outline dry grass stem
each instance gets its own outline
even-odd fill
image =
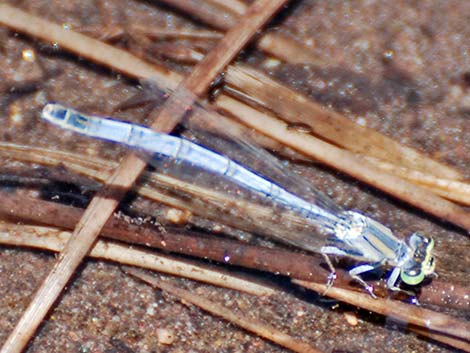
[[[206,0],[205,2],[214,4],[225,8],[239,15],[243,15],[246,12],[247,6],[244,2],[236,0]]]
[[[274,112],[290,123],[308,124],[313,134],[353,152],[387,161],[398,166],[403,166],[413,170],[417,170],[427,174],[450,179],[461,179],[462,175],[457,171],[393,140],[372,129],[356,124],[349,119],[310,100],[306,97],[273,80],[266,75],[245,65],[233,65],[228,68],[225,78],[227,84],[243,93],[242,98],[247,97],[259,105]]]
[[[150,38],[161,39],[182,39],[186,38],[193,39],[200,39],[217,40],[222,38],[224,36],[220,32],[207,30],[197,30],[193,29],[189,30],[182,30],[150,27],[136,24],[132,24],[128,29],[132,32],[136,32],[140,34],[144,35]]]
[[[229,272],[194,263],[173,258],[167,255],[163,256],[147,250],[142,250],[108,241],[98,240],[88,256],[116,262],[122,264],[135,266],[165,273],[240,291],[259,296],[271,295],[275,292],[272,288],[238,277],[234,276]],[[70,238],[71,232],[49,227],[20,225],[0,222],[0,243],[10,245],[35,248],[57,252],[62,251],[65,245]]]
[[[87,254],[102,228],[117,206],[126,189],[130,188],[145,167],[146,163],[131,152],[123,161],[106,183],[104,189],[93,198],[56,264],[39,288],[32,301],[2,347],[2,353],[16,353],[22,351],[57,298],[81,261]],[[206,91],[210,84],[229,62],[236,56],[238,52],[287,0],[277,1],[257,0],[248,10],[246,16],[241,19],[239,24],[229,31],[219,43],[193,71],[188,77],[181,82],[181,87],[188,90],[196,96],[200,95]],[[154,121],[151,127],[160,132],[170,132],[178,122],[185,109],[193,103],[192,97],[188,98],[187,105],[178,108],[181,115],[175,115],[174,102],[171,97],[165,104],[160,114],[156,114],[152,117]],[[28,27],[36,27],[36,31],[41,32],[45,31],[48,23],[6,5],[0,5],[0,22],[4,22],[4,16],[9,17],[17,15],[21,17],[16,24]],[[57,35],[58,41],[63,38],[63,30],[60,26],[49,24],[51,31]],[[80,34],[74,33],[75,40],[79,40]],[[73,38],[69,45],[76,48]],[[87,44],[94,43],[93,39],[87,39]],[[121,188],[120,192],[113,191],[116,187]],[[35,23],[29,23],[24,20],[31,20]],[[127,58],[133,56],[128,54]]]
[[[226,96],[219,96],[216,101],[217,106],[237,116],[244,124],[258,130],[290,147],[334,168],[342,171],[360,180],[440,218],[445,219],[465,229],[470,231],[470,214],[460,207],[428,191],[391,174],[385,173],[363,158],[359,158],[351,152],[338,148],[310,135],[289,129],[288,125],[284,122],[267,115],[247,106],[240,106],[238,101]]]
[[[431,331],[435,340],[440,341],[440,336],[444,336],[445,343],[458,343],[459,347],[464,347],[468,351],[470,348],[470,325],[469,323],[450,316],[416,306],[388,299],[373,299],[368,294],[355,292],[335,287],[331,287],[328,291],[326,295],[333,298],[367,310],[369,310],[405,323],[422,328],[421,333],[423,333],[427,330]],[[294,282],[300,285],[313,290],[319,293],[323,293],[327,287],[323,284],[295,280]],[[446,340],[449,336],[459,340]]]
[[[10,27],[39,37],[50,41],[57,42],[60,46],[81,56],[88,57],[92,60],[106,65],[116,70],[130,75],[134,77],[152,79],[164,74],[164,69],[152,66],[135,57],[123,51],[71,31],[67,31],[58,26],[42,20],[6,5],[0,5],[0,22]],[[393,195],[398,198],[439,217],[462,227],[470,230],[470,216],[460,208],[447,201],[435,196],[421,188],[415,187],[396,177],[393,177],[373,167],[361,169],[364,162],[360,162],[352,154],[344,153],[342,157],[352,161],[352,164],[361,164],[359,170],[352,171],[342,166],[351,164],[335,161],[336,156],[341,153],[332,148],[328,148],[335,153],[319,153],[323,162]],[[289,135],[296,144],[315,143],[313,136],[306,134],[301,135],[290,133],[284,125],[275,139],[285,143],[285,135]],[[169,72],[165,79],[159,79],[158,84],[164,89],[174,89],[181,79],[179,75]],[[238,101],[221,96],[226,102],[230,101],[230,110],[239,113],[243,111],[254,112]],[[302,148],[303,153],[315,158],[316,153],[311,153]],[[261,132],[268,134],[270,132],[263,126],[258,126]],[[264,115],[262,119],[268,119],[268,115]],[[373,174],[367,174],[373,169]],[[255,111],[259,116],[261,112]],[[120,60],[124,56],[125,60]]]
[[[228,309],[222,305],[204,298],[186,290],[175,286],[167,282],[135,269],[126,269],[125,272],[151,285],[179,298],[179,299],[197,306],[205,311],[222,318],[247,330],[289,349],[295,352],[310,353],[319,353],[320,351],[308,344],[280,331],[275,328],[260,321],[250,316],[237,312]]]
[[[223,37],[222,33],[216,31],[204,30],[184,30],[160,28],[156,27],[150,28],[146,26],[135,24],[129,24],[124,27],[118,24],[114,25],[109,25],[103,28],[103,25],[92,25],[84,27],[80,27],[73,29],[82,34],[89,35],[102,41],[118,40],[123,38],[130,37],[137,41],[142,42],[141,45],[149,43],[153,40],[168,40],[170,41],[175,39],[179,40],[184,39],[211,41],[217,40]],[[198,57],[203,55],[194,51],[194,52]],[[198,59],[197,61],[203,60],[198,58]]]
[[[223,204],[227,201],[226,195],[200,187],[182,182],[178,179],[149,172],[146,178],[150,183],[137,185],[136,192],[147,198],[181,209],[189,210],[193,213],[218,222],[222,221],[226,224],[244,230],[261,234],[267,233],[271,236],[277,234],[282,237],[284,231],[282,227],[272,226],[270,222],[263,222],[268,226],[260,228],[250,222],[244,222],[244,218],[224,217],[224,212],[219,212],[217,208],[213,208],[189,202],[187,197],[182,198],[172,197],[159,190],[162,186],[183,191],[197,199],[205,201],[210,200],[216,204]],[[101,182],[105,180],[117,164],[108,160],[91,157],[78,156],[70,153],[32,147],[20,146],[12,144],[0,144],[0,155],[7,159],[17,160],[54,166],[62,165],[71,171],[97,180]],[[467,289],[436,280],[431,285],[422,288],[420,299],[423,303],[466,309],[468,305],[463,298]],[[64,227],[73,227],[75,220],[72,225],[61,223],[49,223],[47,214],[34,219],[34,211],[28,218],[28,209],[25,205],[33,204],[32,209],[47,209],[52,214],[69,214],[68,208],[44,201],[24,199],[11,195],[4,195],[2,198],[7,209],[13,210],[15,204],[24,204],[22,208],[13,212],[12,216],[16,216],[23,220],[38,222]],[[260,263],[266,264],[262,269],[276,273],[289,274],[295,278],[313,280],[314,277],[305,278],[304,275],[311,276],[318,274],[317,280],[322,282],[328,273],[319,272],[312,273],[309,269],[320,266],[308,263],[302,265],[302,257],[298,255],[297,269],[291,268],[284,268],[283,261],[276,262],[260,260],[266,256],[272,256],[259,251],[254,257],[258,258]],[[270,219],[272,211],[246,201],[231,201],[232,206],[236,202],[237,206],[245,216],[255,219]],[[244,260],[234,263],[239,259],[233,256],[230,263],[248,267],[252,266]],[[211,259],[218,260],[224,256],[216,252]],[[229,245],[225,244],[222,248],[231,253]],[[178,245],[175,249],[167,248],[172,251],[182,251]],[[249,254],[248,247],[240,253]],[[271,258],[281,259],[280,253]],[[188,254],[198,256],[192,249]],[[344,286],[348,283],[341,283],[337,282],[336,285]],[[209,256],[210,251],[205,248],[208,253],[199,256]],[[17,197],[16,201],[8,202],[9,199]],[[241,250],[242,244],[233,245]],[[200,242],[197,249],[202,249]],[[376,287],[382,284],[377,282]]]
[[[368,157],[367,160],[382,170],[388,172],[413,183],[414,184],[419,185],[445,198],[459,203],[463,205],[470,206],[470,182],[442,178],[415,170],[399,166],[376,159]]]
[[[240,15],[245,14],[246,5],[243,6],[239,1],[201,0],[193,0],[189,1],[183,0],[161,0],[165,3],[187,13],[192,16],[201,20],[209,26],[222,30],[226,30],[232,27]],[[258,49],[287,62],[294,64],[314,64],[324,66],[325,62],[318,57],[309,47],[298,41],[281,33],[271,32],[261,34],[256,43]]]
[[[257,45],[258,48],[268,54],[289,63],[301,65],[301,64],[314,65],[321,67],[327,66],[328,64],[311,50],[311,48],[306,46],[302,43],[287,35],[282,33],[271,32],[265,34],[258,40]]]
[[[177,208],[187,210],[196,215],[246,231],[259,234],[266,234],[272,237],[276,236],[282,239],[285,234],[285,228],[278,226],[284,222],[301,225],[306,222],[294,213],[276,214],[271,208],[241,199],[235,199],[222,192],[218,192],[212,189],[195,185],[164,174],[154,173],[145,173],[147,182],[146,184],[141,183],[137,185],[135,191],[141,195],[155,201]],[[117,163],[95,157],[85,157],[61,151],[55,151],[41,148],[20,146],[14,144],[0,143],[0,154],[10,159],[53,166],[62,166],[75,173],[92,178],[103,183],[111,175],[113,170],[117,167]],[[225,212],[226,205],[237,210],[242,217],[236,217]],[[183,193],[181,198],[169,195],[165,191],[165,187]],[[278,218],[277,224],[271,225],[272,218]],[[255,223],[249,220],[258,220]]]
[[[169,44],[160,45],[156,51],[161,57],[169,59],[179,63],[191,64],[195,64],[201,61],[204,57],[204,55],[197,51],[187,47],[186,46],[173,43],[167,43]]]
[[[216,237],[208,237],[190,233],[181,234],[181,230],[168,228],[163,233],[159,228],[130,224],[123,219],[114,217],[107,222],[102,231],[102,236],[132,244],[136,244],[200,258],[209,259],[227,264],[269,272],[303,280],[325,283],[329,273],[327,269],[321,266],[323,260],[318,256],[300,253],[285,249],[272,249]],[[40,224],[69,229],[73,229],[83,213],[82,209],[47,201],[40,200],[17,193],[0,192],[0,198],[4,201],[0,205],[0,216],[26,223]],[[431,283],[420,288],[419,300],[423,303],[461,310],[468,310],[468,288],[436,279]],[[337,268],[338,277],[334,286],[359,291],[363,290],[351,284],[349,275],[342,269]],[[382,281],[375,281],[371,283],[379,296],[388,294]],[[295,262],[291,261],[293,257],[297,258]]]
[[[222,30],[227,30],[231,28],[236,24],[239,17],[234,11],[228,11],[226,7],[220,6],[214,6],[214,4],[199,0],[161,0],[162,3],[176,8],[181,11],[186,13],[194,18],[210,24],[211,27]]]
[[[6,4],[1,3],[0,6],[0,23],[21,32],[31,34],[50,43],[58,43],[60,47],[89,60],[111,68],[118,62],[120,67],[119,71],[131,77],[140,77],[161,82],[171,88],[175,88],[181,79],[180,75],[169,72],[165,69],[157,67],[138,59],[133,55],[125,51],[70,30],[65,29],[60,25],[47,21]]]
[[[417,326],[411,325],[407,328],[411,331],[419,335],[444,344],[450,346],[448,347],[453,347],[464,352],[470,352],[470,344],[459,339],[430,331],[424,328]]]

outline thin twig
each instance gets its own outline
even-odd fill
[[[124,26],[117,24],[107,24],[105,28],[101,25],[93,25],[75,28],[76,31],[80,33],[89,35],[100,40],[105,41],[117,40],[127,36],[132,37],[144,38],[147,41],[157,39],[165,39],[169,40],[174,39],[182,39],[203,40],[210,41],[219,39],[223,37],[221,33],[216,31],[202,30],[171,30],[164,28],[151,27],[135,24],[131,24]]]
[[[167,282],[159,279],[154,276],[151,276],[140,270],[130,268],[126,268],[125,272],[153,286],[169,293],[177,297],[186,302],[191,303],[212,314],[218,316],[247,330],[289,349],[296,352],[309,353],[319,353],[320,351],[308,344],[280,331],[273,327],[253,318],[252,316],[247,316],[239,312],[234,312],[219,304],[199,296],[194,293],[175,286]]]
[[[273,295],[274,289],[250,280],[235,276],[227,271],[199,264],[185,260],[175,259],[168,255],[161,255],[150,251],[133,248],[108,241],[99,240],[94,245],[89,255],[93,257],[148,269],[195,280],[260,296]],[[10,224],[0,222],[0,243],[17,246],[37,248],[57,252],[61,252],[71,236],[71,232],[60,230],[56,228]]]
[[[183,38],[196,39],[217,40],[222,38],[224,36],[220,32],[208,30],[197,30],[193,29],[189,30],[188,29],[182,30],[153,27],[149,28],[150,27],[137,24],[133,24],[129,26],[129,30],[135,32],[145,35],[150,38],[158,39],[162,38],[181,39]]]
[[[199,62],[204,59],[204,54],[187,46],[182,44],[174,43],[163,43],[153,47],[151,51],[157,53],[159,57],[166,58],[179,63],[191,64],[195,64]]]
[[[424,173],[419,171],[389,163],[373,158],[368,157],[367,160],[381,169],[413,183],[421,186],[429,190],[438,195],[450,200],[455,201],[463,205],[470,206],[470,182],[456,180],[439,177],[436,176],[431,173]]]
[[[448,315],[439,313],[413,305],[403,303],[387,299],[372,299],[368,294],[352,292],[341,288],[332,287],[328,290],[326,295],[331,297],[351,304],[352,305],[376,312],[388,317],[401,321],[407,324],[412,324],[443,335],[448,335],[460,339],[459,344],[469,350],[470,348],[470,323],[455,318]],[[295,283],[323,294],[327,288],[325,284],[312,283],[294,280]]]
[[[129,189],[144,169],[147,164],[134,153],[130,153],[123,161],[112,176],[108,179],[104,188],[98,195],[93,198],[56,264],[39,289],[27,309],[2,347],[2,353],[17,353],[22,351],[53,304],[81,261],[85,257],[98,235],[100,231],[118,204],[125,191]],[[185,109],[193,103],[193,99],[206,91],[210,84],[239,51],[251,38],[272,16],[287,0],[257,0],[249,9],[245,17],[241,19],[239,24],[228,32],[213,51],[207,55],[205,60],[200,63],[186,79],[182,81],[180,86],[194,94],[194,98],[189,96],[185,106],[175,106],[175,102],[170,96],[160,114],[153,114],[154,123],[150,127],[161,132],[170,132],[178,122]],[[0,14],[9,16],[14,15],[17,10],[5,5],[0,5]],[[57,25],[53,25],[54,33],[63,33],[63,29]],[[34,22],[41,31],[45,29],[40,25],[48,23],[45,21],[39,21]],[[180,112],[178,116],[172,115],[176,112]],[[122,189],[116,193],[116,187]],[[71,46],[77,45],[72,42]],[[29,17],[23,13],[21,15]]]
[[[387,161],[397,166],[402,166],[428,174],[450,179],[461,179],[462,175],[458,171],[432,159],[383,135],[372,129],[356,124],[349,119],[310,100],[306,97],[273,80],[266,75],[245,65],[230,65],[225,76],[225,82],[233,88],[243,93],[242,98],[246,97],[256,103],[274,112],[288,122],[307,124],[310,128],[313,134],[353,152]]]
[[[215,5],[224,7],[225,8],[239,15],[243,15],[246,11],[247,7],[247,5],[241,1],[237,0],[206,0],[206,2],[215,4]]]
[[[102,233],[105,237],[134,244],[138,244],[176,253],[190,255],[195,257],[211,259],[223,263],[276,273],[286,276],[290,275],[300,279],[319,281],[326,281],[329,272],[320,266],[322,260],[318,257],[303,254],[287,250],[273,249],[241,243],[233,240],[221,239],[217,237],[204,237],[199,234],[189,233],[182,234],[176,230],[168,229],[163,232],[157,229],[143,225],[133,225],[121,219],[113,217],[104,226]],[[19,194],[0,192],[1,203],[0,204],[0,216],[24,222],[58,227],[72,230],[83,213],[82,209],[63,205],[52,202],[39,200]],[[340,272],[338,281],[339,285],[343,277]],[[291,261],[293,257],[297,258],[295,262]]]
[[[449,336],[444,335],[439,333],[436,333],[425,328],[419,327],[420,326],[409,325],[408,329],[413,332],[421,336],[435,341],[440,342],[450,347],[454,347],[464,352],[470,352],[470,344],[459,339]]]
[[[241,198],[234,198],[226,193],[209,188],[196,185],[171,176],[154,172],[144,174],[148,183],[138,183],[136,191],[141,195],[158,202],[177,208],[189,211],[193,214],[239,229],[256,234],[266,235],[271,238],[277,238],[281,241],[285,240],[286,231],[293,231],[295,227],[298,232],[312,232],[305,229],[305,219],[294,213],[287,212],[279,213],[268,206],[264,206]],[[66,167],[69,171],[90,177],[102,182],[108,178],[116,167],[117,163],[95,157],[86,157],[62,151],[53,151],[42,148],[21,146],[14,144],[0,143],[0,155],[8,159],[18,160],[31,163],[37,163],[59,167]],[[237,210],[237,215],[232,212],[227,212],[228,208]],[[171,189],[172,193],[168,195],[166,189]]]
[[[250,245],[231,240],[225,240],[215,237],[206,237],[190,233],[182,234],[177,230],[168,229],[163,233],[150,227],[133,225],[116,218],[111,218],[103,228],[102,235],[109,238],[135,244],[143,245],[168,251],[221,262],[228,264],[282,275],[297,279],[325,283],[329,272],[327,268],[322,265],[322,258],[283,249],[272,249]],[[19,194],[0,192],[0,216],[11,218],[23,222],[41,224],[63,228],[72,229],[81,217],[83,210],[73,207],[36,199]],[[419,299],[421,303],[435,305],[462,310],[469,310],[467,295],[470,288],[435,280],[432,283],[421,288]],[[343,269],[337,269],[338,278],[335,282],[335,287],[357,290],[363,290],[351,285],[348,274]],[[377,289],[381,289],[377,294],[386,294],[382,281],[375,281],[372,285]],[[297,261],[290,261],[293,257]]]
[[[238,99],[248,104],[253,103],[260,105],[274,112],[290,123],[300,123],[309,125],[311,132],[352,152],[367,156],[367,161],[384,171],[423,187],[432,192],[447,199],[465,205],[470,205],[470,184],[458,180],[463,177],[460,172],[428,157],[385,136],[372,129],[356,124],[343,116],[330,110],[326,109],[284,86],[274,81],[265,75],[244,65],[231,65],[224,76],[227,84],[231,85],[230,92],[236,95]],[[279,147],[271,143],[270,149],[279,150]],[[293,158],[301,158],[290,153]],[[234,109],[233,114],[238,115]],[[198,58],[192,55],[192,59]],[[264,145],[269,142],[263,141]]]
[[[247,125],[264,133],[268,136],[277,140],[319,161],[344,172],[395,197],[400,199],[438,217],[445,219],[470,232],[470,214],[460,207],[422,188],[408,182],[400,178],[384,172],[370,163],[364,158],[360,158],[351,152],[338,148],[312,136],[290,129],[286,123],[270,117],[250,107],[241,107],[238,101],[226,96],[218,96],[217,101],[217,106],[237,115],[238,119]]]
[[[206,23],[211,23],[212,27],[219,29],[227,30],[235,26],[239,17],[235,12],[226,11],[228,10],[220,6],[215,6],[199,0],[163,0],[161,1],[167,5],[172,6]]]
[[[240,2],[223,1],[223,6],[219,6],[222,1],[211,0],[207,1],[201,0],[161,0],[161,1],[182,11],[206,23],[207,25],[220,30],[226,30],[232,27],[240,16],[245,13],[247,7],[240,6]],[[318,57],[309,47],[291,37],[281,33],[273,32],[269,32],[261,35],[256,43],[258,49],[287,62],[294,64],[315,64],[324,66],[325,62]]]

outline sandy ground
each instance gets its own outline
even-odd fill
[[[241,59],[263,70],[297,90],[361,123],[374,128],[403,143],[421,150],[459,169],[469,177],[470,153],[470,25],[470,3],[466,1],[393,1],[359,1],[297,1],[276,21],[271,30],[283,32],[310,46],[318,56],[318,63],[301,65],[278,64],[254,50],[248,50]],[[86,260],[29,346],[28,352],[284,352],[281,348],[208,314],[159,292],[123,274],[116,264]],[[4,141],[118,158],[124,150],[70,134],[60,134],[38,119],[38,113],[46,101],[53,100],[106,115],[136,92],[135,84],[94,64],[59,51],[48,45],[0,28],[0,104],[2,124],[0,139]],[[444,352],[452,350],[404,331],[402,326],[351,307],[320,299],[316,295],[288,287],[283,294],[268,299],[255,297],[184,280],[174,280],[195,292],[251,314],[324,350],[338,352]],[[456,283],[468,283],[470,263],[468,239],[462,232],[335,172],[316,167],[297,166],[300,170],[335,197],[338,203],[348,208],[358,209],[406,234],[417,228],[435,237],[439,276]],[[92,1],[71,2],[34,0],[20,3],[19,7],[58,23],[66,23],[75,29],[98,28],[136,23],[167,28],[206,28],[185,15],[155,2],[117,0],[100,2]],[[54,263],[54,255],[39,251],[0,247],[0,342],[4,341],[40,283]],[[157,338],[161,328],[175,335],[172,343],[164,344]],[[25,170],[31,166],[2,161],[3,170]],[[118,45],[136,48],[139,44],[132,38],[117,39]],[[345,319],[350,313],[359,319],[354,326]],[[166,62],[169,67],[187,71],[191,68]],[[125,111],[119,118],[138,121]],[[26,50],[34,51],[36,58],[29,61]],[[468,312],[457,314],[468,318]]]

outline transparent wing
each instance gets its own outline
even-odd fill
[[[256,165],[255,169],[268,178],[281,185],[320,207],[333,213],[341,212],[342,208],[335,203],[320,191],[312,187],[308,181],[292,172],[277,158],[249,138],[252,134],[250,129],[217,112],[204,102],[194,97],[193,93],[186,91],[177,92],[170,92],[173,98],[178,95],[175,99],[183,105],[189,100],[195,101],[191,108],[191,114],[185,114],[180,123],[189,130],[189,137],[196,142],[204,146],[227,156],[233,160],[237,160],[245,166]],[[152,82],[145,81],[143,84],[147,97],[154,95],[157,99],[161,99],[163,92]]]
[[[55,104],[49,104],[43,110],[42,117],[64,128],[76,131],[89,136],[115,142],[147,153],[149,162],[163,175],[173,179],[174,193],[193,200],[194,212],[245,230],[262,234],[307,250],[333,255],[346,256],[367,262],[350,270],[350,274],[373,296],[373,289],[359,276],[363,273],[385,266],[394,268],[387,284],[389,288],[395,290],[398,276],[406,283],[413,285],[421,282],[425,276],[434,272],[432,253],[433,240],[414,232],[407,243],[395,237],[389,228],[357,212],[343,210],[301,178],[292,173],[272,156],[246,139],[246,129],[234,126],[227,118],[219,115],[201,102],[195,101],[189,92],[179,92],[170,96],[169,106],[174,108],[168,118],[179,122],[180,114],[183,121],[182,137],[158,133],[146,127],[117,120],[85,115],[74,110]]]
[[[331,234],[338,223],[342,221],[341,215],[342,210],[319,191],[313,188],[303,179],[288,170],[280,161],[260,147],[248,140],[242,128],[234,126],[229,120],[210,109],[203,102],[196,102],[183,121],[183,134],[189,134],[191,141],[179,137],[157,133],[143,126],[90,116],[56,105],[48,105],[43,112],[43,117],[63,127],[94,137],[116,142],[153,155],[149,160],[158,172],[177,178],[181,181],[176,192],[182,196],[195,198],[195,204],[201,203],[198,212],[210,208],[212,216],[216,215],[226,223],[313,251],[318,251],[327,241],[326,234]],[[180,98],[183,106],[188,100],[189,92],[182,92],[182,97],[171,97],[177,102]],[[152,87],[146,91],[161,96],[161,92]],[[184,106],[180,111],[185,112]]]

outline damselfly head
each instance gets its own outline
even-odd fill
[[[408,239],[408,245],[411,251],[409,259],[403,265],[400,276],[403,282],[409,285],[416,285],[422,282],[426,276],[433,274],[435,269],[435,261],[433,256],[434,240],[420,233],[416,232],[411,235]]]

